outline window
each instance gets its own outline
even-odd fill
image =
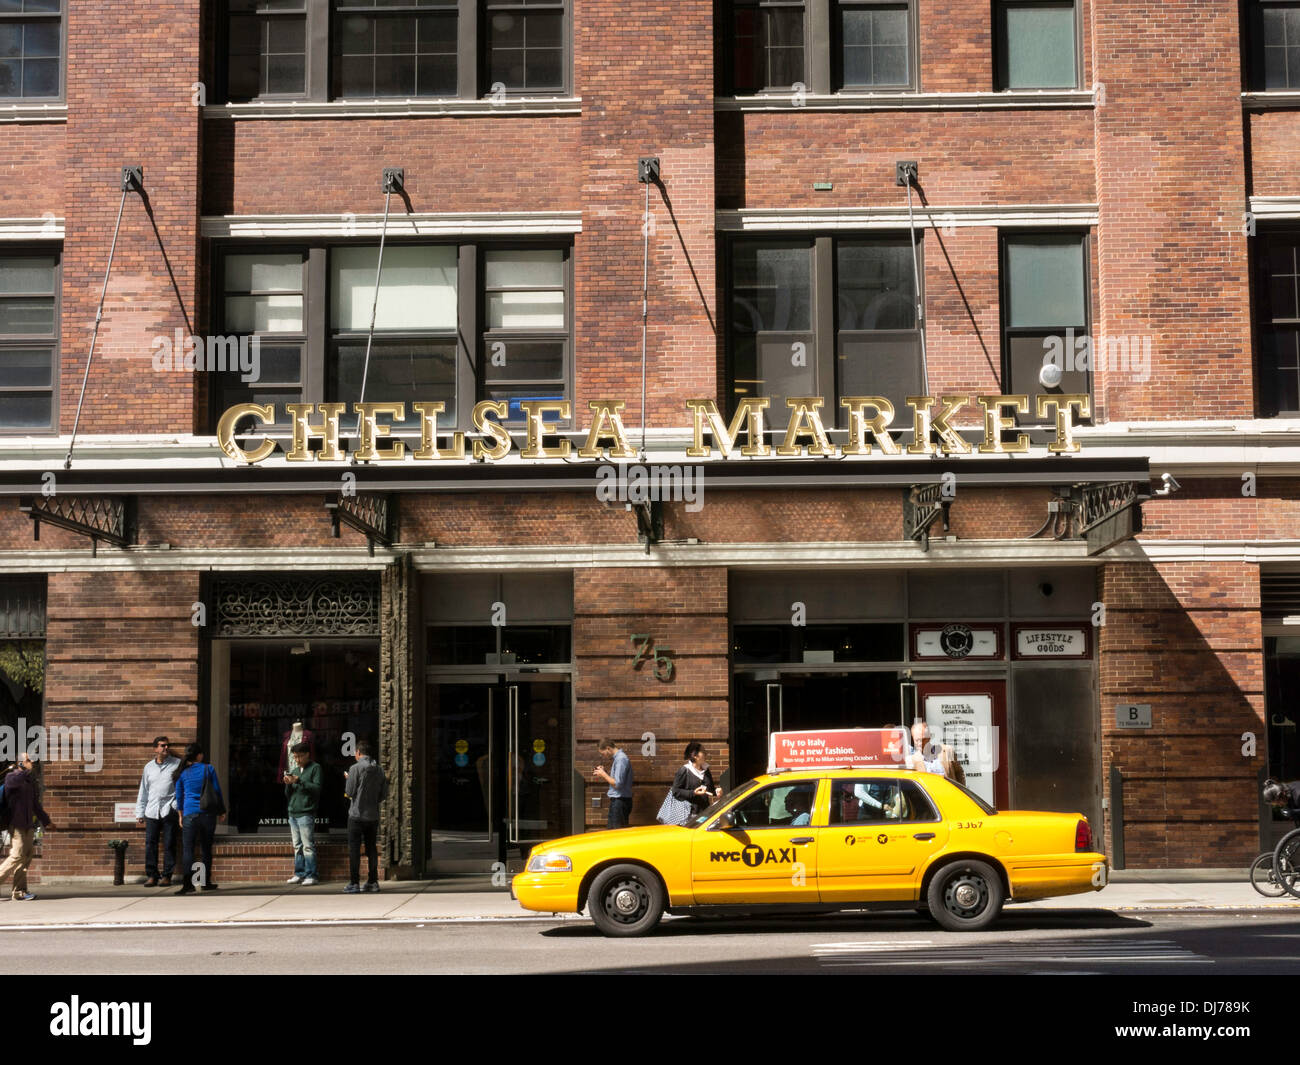
[[[736,829],[779,828],[794,827],[810,824],[817,785],[817,781],[804,781],[791,784],[770,786],[762,789],[733,808],[733,824]]]
[[[569,85],[569,0],[234,0],[227,0],[226,98],[233,102],[283,98],[307,99],[464,98],[563,94]]]
[[[457,79],[458,13],[456,0],[408,0],[393,6],[388,0],[342,0],[336,4],[333,32],[333,96],[338,97],[379,98],[383,97],[456,96]]]
[[[800,85],[815,93],[914,89],[917,82],[912,58],[915,53],[915,4],[910,0],[829,0],[828,4],[808,5],[788,0],[734,0],[730,11],[727,89],[737,94],[790,90]]]
[[[800,241],[736,240],[731,246],[729,270],[730,290],[728,326],[730,406],[747,396],[771,396],[768,423],[773,429],[784,429],[788,420],[787,396],[822,395],[822,418],[828,427],[840,421],[839,397],[854,395],[883,395],[891,401],[897,412],[904,409],[906,396],[921,393],[920,334],[916,314],[915,276],[910,239],[820,238]]]
[[[1073,88],[1078,84],[1078,66],[1076,36],[1076,16],[1074,3],[1049,0],[997,0],[995,7],[995,64],[998,90]]]
[[[1250,75],[1251,87],[1257,90],[1300,90],[1300,0],[1250,0],[1250,14],[1249,37],[1251,52]]]
[[[229,98],[246,100],[260,97],[299,96],[305,94],[307,82],[307,0],[229,0],[228,75]]]
[[[55,383],[59,348],[59,255],[46,253],[0,255],[0,431],[53,431],[56,427]]]
[[[1009,394],[1090,394],[1094,353],[1091,342],[1087,272],[1087,236],[1079,234],[1016,234],[1002,235],[1003,392]],[[1019,424],[1036,424],[1042,421],[1032,408],[1017,418]],[[1050,370],[1044,377],[1045,363],[1052,362],[1062,372],[1059,382],[1051,384]],[[1128,369],[1126,363],[1115,368]]]
[[[468,428],[470,408],[483,398],[508,401],[511,420],[522,421],[518,404],[525,399],[571,397],[570,251],[553,245],[493,245],[415,244],[398,242],[385,245],[380,289],[374,300],[378,244],[252,249],[236,246],[219,252],[217,305],[224,320],[218,330],[232,346],[244,338],[259,342],[258,373],[220,372],[214,394],[212,421],[235,402],[275,403],[278,425],[288,425],[285,403],[335,401],[350,405],[360,399],[364,372],[366,401],[407,403],[408,425],[397,424],[396,433],[419,436],[408,405],[418,399],[445,403],[438,426]],[[365,357],[373,307],[375,327],[368,368]],[[356,415],[349,410],[340,426],[355,425]]]
[[[0,99],[11,100],[59,98],[62,94],[61,75],[62,37],[62,0],[0,0]]]
[[[896,822],[930,822],[939,820],[937,812],[928,797],[914,780],[864,779],[835,780],[832,784],[829,825]]]
[[[1259,360],[1259,390],[1262,416],[1300,415],[1300,232],[1262,233],[1256,243],[1259,274],[1257,322]]]

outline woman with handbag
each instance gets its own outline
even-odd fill
[[[675,776],[670,793],[673,799],[690,804],[691,809],[688,817],[703,811],[722,794],[721,788],[717,788],[706,759],[707,755],[703,745],[697,741],[693,741],[686,746],[685,756],[686,760]]]
[[[218,886],[212,879],[212,854],[216,823],[225,818],[226,809],[215,769],[204,761],[204,751],[198,743],[191,743],[186,747],[183,759],[174,772],[176,797],[175,806],[181,812],[183,836],[182,886],[177,895],[195,894],[195,882],[205,891],[215,890]],[[203,856],[198,877],[194,876],[196,840],[201,846]]]

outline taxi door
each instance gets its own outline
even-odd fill
[[[751,903],[814,903],[818,902],[816,836],[815,824],[824,822],[825,810],[815,805],[819,780],[804,780],[770,784],[748,795],[721,816],[731,815],[732,823],[729,827],[719,817],[711,828],[693,831],[691,877],[696,904]]]
[[[829,783],[827,827],[817,829],[818,875],[820,901],[830,903],[915,900],[918,896],[921,876],[931,856],[947,844],[948,830],[929,798],[912,778],[833,778]]]

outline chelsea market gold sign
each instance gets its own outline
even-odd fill
[[[783,442],[772,448],[765,440],[765,412],[772,403],[768,397],[741,398],[729,424],[711,398],[685,401],[694,427],[694,444],[685,453],[690,458],[707,458],[713,449],[704,439],[707,430],[724,458],[737,452],[745,457],[824,457],[886,455],[1026,454],[1031,450],[1028,435],[1015,432],[1015,413],[1033,413],[1036,418],[1055,421],[1055,439],[1045,445],[1047,454],[1075,453],[1082,449],[1071,433],[1076,419],[1091,417],[1089,396],[1081,394],[1036,395],[1031,409],[1027,394],[908,396],[914,441],[902,448],[888,433],[896,415],[891,401],[879,396],[843,397],[839,405],[847,411],[847,442],[831,445],[821,417],[822,397],[788,397],[789,418]],[[413,460],[505,459],[516,442],[504,424],[509,412],[506,400],[478,402],[471,411],[474,438],[467,449],[466,431],[443,432],[447,446],[439,446],[438,416],[446,411],[443,401],[353,403],[350,410],[358,417],[356,460],[362,461],[403,461],[409,449]],[[339,448],[339,421],[350,405],[340,402],[286,404],[292,423],[292,445],[286,454],[287,461],[342,461],[348,456]],[[603,399],[587,402],[592,417],[586,440],[576,451],[583,459],[635,459],[620,415],[626,402]],[[544,446],[547,414],[564,421],[573,417],[570,400],[528,400],[518,403],[526,418],[522,459],[566,459],[575,451],[569,439]],[[268,425],[275,422],[276,406],[247,403],[229,407],[218,422],[217,437],[222,450],[235,461],[257,464],[276,450],[270,439],[246,450],[236,442],[235,427],[250,417]],[[984,440],[974,447],[951,424],[963,407],[983,412]],[[389,440],[391,426],[377,421],[381,417],[420,428],[420,445],[409,448],[403,440]],[[312,437],[322,441],[318,450],[308,446]]]

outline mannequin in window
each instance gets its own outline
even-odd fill
[[[310,750],[309,761],[315,761],[316,757],[314,746],[314,733],[309,729],[304,728],[302,721],[294,721],[290,730],[283,735],[279,750],[279,757],[278,770],[280,778],[283,778],[287,766],[296,764],[290,753],[292,747],[299,743],[306,743]]]

